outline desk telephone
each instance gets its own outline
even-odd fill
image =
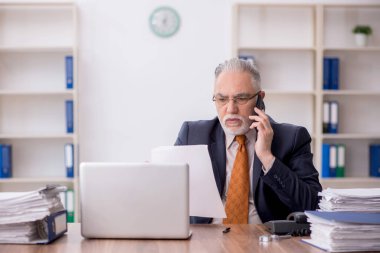
[[[269,221],[263,224],[266,226],[270,233],[277,235],[282,235],[289,234],[293,236],[306,236],[310,235],[311,231],[310,230],[310,225],[307,221],[307,216],[302,212],[294,212],[290,214],[289,214],[286,220],[275,220]]]

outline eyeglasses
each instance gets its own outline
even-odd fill
[[[243,105],[248,103],[248,101],[256,97],[262,91],[259,91],[253,95],[249,96],[250,95],[239,95],[232,98],[224,97],[226,96],[222,96],[216,95],[218,96],[213,96],[212,100],[218,105],[221,106],[223,106],[229,103],[230,100],[233,100],[234,103],[239,105]]]

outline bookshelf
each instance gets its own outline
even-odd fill
[[[47,184],[58,184],[65,185],[78,195],[78,119],[77,75],[76,62],[77,57],[76,36],[76,8],[73,2],[4,2],[0,3],[0,143],[12,144],[12,170],[13,174],[11,178],[0,178],[0,191],[25,191],[34,190]],[[66,178],[64,147],[65,143],[72,143],[74,147],[74,178]],[[67,133],[65,100],[74,100],[74,133]],[[66,89],[66,77],[65,58],[69,55],[73,56],[74,89]],[[75,220],[78,220],[78,198],[75,197]]]
[[[254,56],[262,74],[262,87],[266,92],[267,113],[279,122],[286,122],[304,126],[307,128],[312,137],[312,150],[316,167],[321,175],[322,161],[322,143],[342,143],[346,145],[346,165],[344,178],[321,178],[321,182],[324,187],[337,187],[341,188],[358,187],[380,187],[380,178],[369,178],[369,144],[380,143],[380,121],[377,110],[380,106],[380,5],[348,4],[267,4],[243,3],[234,5],[232,9],[232,56],[247,55]],[[340,90],[323,90],[323,57],[338,57],[340,61]],[[339,134],[324,134],[322,130],[323,104],[327,100],[339,101]],[[352,29],[357,24],[370,24],[373,30],[367,47],[356,47]]]

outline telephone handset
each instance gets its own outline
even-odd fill
[[[270,233],[278,235],[282,235],[289,234],[293,236],[306,236],[310,235],[311,231],[310,230],[310,225],[307,221],[307,216],[302,212],[296,212],[289,214],[286,220],[275,220],[269,221],[263,224],[266,226]]]

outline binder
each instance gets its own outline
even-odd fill
[[[322,145],[322,177],[326,178],[330,177],[330,144],[324,143]]]
[[[74,176],[74,148],[73,144],[65,144],[64,150],[65,164],[66,170],[66,174],[68,178],[73,178]]]
[[[11,145],[7,144],[0,144],[0,178],[8,178],[12,177],[12,149]]]
[[[370,148],[369,152],[370,170],[370,176],[375,177],[380,177],[380,144],[371,144],[369,150]]]
[[[252,64],[253,65],[255,65],[255,57],[252,55],[239,55],[238,58],[244,60],[245,60]]]
[[[309,217],[311,215],[330,222],[333,223],[342,223],[361,224],[365,224],[380,225],[380,213],[370,212],[366,212],[344,211],[336,211],[332,212],[324,211],[325,212],[317,211],[305,211],[305,214]]]
[[[330,72],[331,76],[330,87],[332,90],[338,90],[339,88],[339,73],[340,75],[339,68],[339,58],[331,58],[330,68],[331,68]]]
[[[324,101],[326,102],[323,102],[323,133],[328,133],[329,131],[330,115],[330,105],[328,101]]]
[[[323,63],[323,90],[327,90],[331,88],[330,79],[331,81],[330,74],[331,68],[330,66],[331,62],[329,58],[325,57],[324,56]]]
[[[66,106],[66,127],[67,133],[73,133],[74,131],[74,124],[73,113],[73,109],[74,105],[73,104],[73,100],[66,100],[65,104]]]
[[[73,89],[73,56],[66,56],[65,59],[66,77],[66,88],[69,89]]]
[[[75,216],[74,209],[74,200],[75,202],[74,195],[74,191],[70,189],[66,191],[66,200],[67,218],[67,222],[73,223],[74,221],[75,223],[74,214]]]
[[[337,147],[337,164],[336,173],[336,177],[344,177],[345,175],[345,156],[346,148],[344,144],[338,144]]]
[[[339,105],[337,101],[331,101],[330,104],[330,126],[329,133],[338,133],[338,115]]]
[[[0,243],[15,244],[48,244],[52,242],[60,237],[67,232],[67,221],[66,210],[62,210],[46,216],[44,219],[33,221],[20,223],[8,224],[1,224],[0,226],[6,226],[10,233],[14,233],[17,231],[18,236],[12,237],[0,238]],[[34,232],[25,232],[29,230]],[[22,233],[18,231],[26,231]]]
[[[337,149],[335,145],[330,145],[329,159],[330,177],[336,177],[337,161]]]

